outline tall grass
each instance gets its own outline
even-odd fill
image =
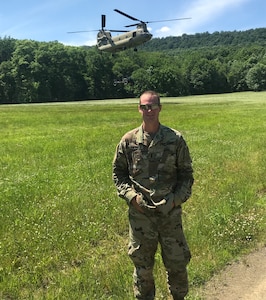
[[[127,208],[125,203],[117,197],[111,177],[111,165],[116,144],[126,131],[139,125],[141,120],[136,109],[136,100],[85,102],[68,104],[0,106],[0,162],[1,166],[0,183],[0,299],[132,299],[132,265],[127,256]],[[209,279],[211,275],[237,256],[265,242],[265,214],[266,132],[266,93],[241,93],[235,94],[162,99],[161,123],[181,130],[189,145],[195,169],[195,183],[192,197],[184,206],[184,226],[193,257],[189,269],[191,289],[190,299],[200,299],[197,288]],[[158,299],[168,299],[164,270],[159,252],[156,256],[155,273]]]

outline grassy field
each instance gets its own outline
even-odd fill
[[[55,104],[0,106],[0,227],[0,298],[5,300],[18,299],[67,299],[71,300],[94,299],[132,299],[132,265],[127,255],[127,208],[123,200],[118,198],[111,177],[111,165],[116,145],[123,134],[130,129],[139,126],[141,119],[136,108],[138,99],[129,99]],[[191,291],[188,299],[201,299],[197,289],[226,263],[264,243],[266,234],[265,219],[266,181],[266,92],[200,96],[162,99],[161,122],[182,132],[190,148],[195,172],[195,181],[192,198],[184,205],[184,226],[193,257],[189,267]],[[157,289],[157,299],[168,299],[164,268],[158,251],[156,258],[155,274]]]

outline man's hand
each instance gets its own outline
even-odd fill
[[[174,195],[175,194],[172,193],[168,194],[165,198],[164,204],[160,205],[157,206],[157,210],[163,214],[163,215],[167,215],[175,206],[174,199]]]
[[[139,195],[139,194],[131,200],[131,204],[135,207],[135,209],[142,213],[144,213],[144,210],[142,209],[143,203],[142,195]]]

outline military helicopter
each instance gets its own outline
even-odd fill
[[[101,15],[101,28],[97,35],[97,48],[101,51],[113,53],[131,48],[134,48],[135,51],[137,51],[137,46],[138,46],[148,41],[152,38],[152,34],[148,31],[147,26],[148,23],[152,23],[173,21],[189,19],[191,18],[183,18],[166,20],[154,21],[148,21],[144,22],[121,11],[117,9],[113,9],[118,13],[134,21],[137,21],[137,23],[125,26],[127,28],[135,26],[137,27],[133,30],[105,30],[106,22],[106,15]],[[113,37],[112,36],[111,32],[120,32],[123,33]],[[75,31],[68,33],[89,32],[87,31]]]

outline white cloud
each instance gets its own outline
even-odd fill
[[[170,28],[166,26],[163,26],[163,27],[157,30],[156,29],[156,33],[165,33],[170,31]]]
[[[85,44],[83,45],[90,46],[95,46],[96,44],[96,39],[92,39],[94,40],[89,40],[85,41]]]
[[[60,42],[64,44],[64,45],[73,46],[95,46],[96,44],[96,36],[93,38],[90,37],[89,39],[87,38],[82,37],[80,38],[70,39],[63,41]]]
[[[181,35],[186,32],[187,34],[199,32],[198,29],[199,27],[212,21],[224,14],[228,11],[241,5],[252,0],[217,0],[219,1],[213,0],[196,0],[190,2],[188,9],[183,12],[180,17],[180,13],[177,17],[182,18],[190,17],[190,20],[180,20],[180,22],[174,24],[168,32],[169,35]],[[159,30],[158,32],[158,36],[163,36],[163,31]]]

